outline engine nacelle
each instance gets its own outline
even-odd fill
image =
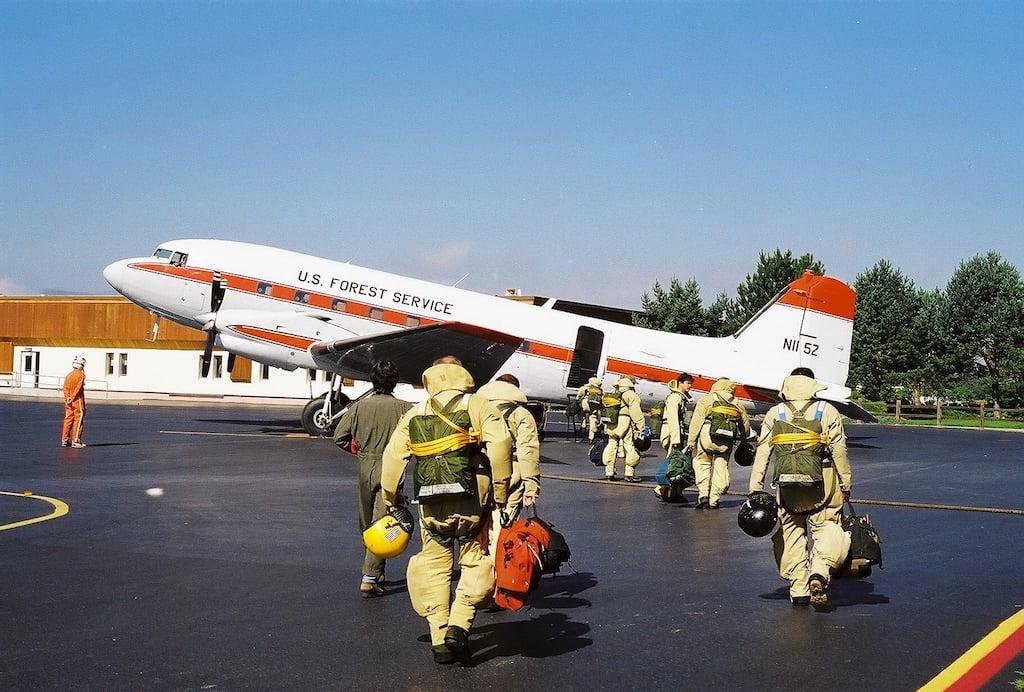
[[[294,370],[299,367],[313,368],[317,367],[308,350],[310,344],[323,340],[351,338],[354,333],[331,322],[329,317],[320,318],[312,315],[287,312],[271,312],[251,310],[220,310],[216,315],[217,343],[228,351],[264,364],[288,370]]]

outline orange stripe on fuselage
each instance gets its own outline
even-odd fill
[[[316,340],[280,332],[273,331],[245,325],[230,325],[228,329],[249,337],[265,341],[272,343],[302,350],[306,350]]]
[[[573,355],[573,350],[560,346],[529,340],[525,340],[521,352],[531,355],[551,360],[563,362],[571,362]]]

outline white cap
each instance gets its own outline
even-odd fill
[[[73,367],[83,367],[86,363],[86,359],[82,356],[74,356],[72,363]]]

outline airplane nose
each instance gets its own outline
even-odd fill
[[[125,293],[127,274],[128,270],[126,261],[120,261],[109,264],[103,271],[103,275],[105,279],[114,289],[123,294]]]

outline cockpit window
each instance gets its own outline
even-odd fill
[[[170,264],[174,266],[183,267],[187,265],[188,255],[184,253],[174,252],[170,257]]]
[[[153,257],[161,259],[169,259],[172,255],[172,251],[163,248],[159,248],[153,253]]]

